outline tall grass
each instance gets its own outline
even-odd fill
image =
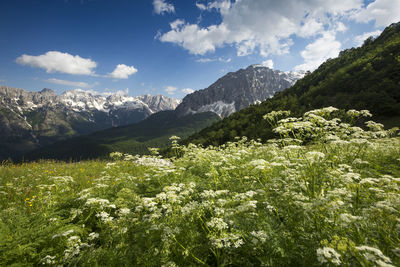
[[[357,119],[370,115],[365,111],[349,111],[345,113],[330,107],[306,113],[302,118],[287,118],[288,112],[268,113],[265,118],[272,124],[280,137],[265,144],[243,138],[219,147],[180,146],[173,140],[174,159],[163,159],[157,155],[141,157],[112,152],[113,162],[91,161],[76,163],[44,162],[16,165],[4,164],[0,168],[0,264],[11,266],[57,265],[70,266],[239,266],[315,266],[326,265],[361,266],[400,266],[400,139],[377,123],[367,122],[369,131],[353,126]]]

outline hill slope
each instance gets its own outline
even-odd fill
[[[176,135],[185,138],[219,120],[218,116],[211,112],[202,113],[178,117],[174,111],[163,111],[152,115],[146,119],[136,124],[112,128],[101,131],[85,136],[81,136],[65,140],[37,150],[27,154],[25,159],[41,159],[46,158],[66,160],[70,159],[75,160],[97,158],[104,158],[108,157],[109,153],[116,151],[132,154],[148,154],[148,147],[163,147],[170,144],[169,139],[172,135]]]
[[[253,105],[236,113],[188,138],[184,143],[193,143],[207,145],[218,145],[233,140],[237,136],[246,136],[252,139],[260,139],[265,140],[273,136],[270,127],[262,117],[267,113],[273,110],[290,110],[296,116],[306,111],[327,106],[333,106],[344,109],[369,109],[374,116],[374,120],[382,122],[389,127],[400,125],[400,22],[386,28],[378,38],[366,40],[362,47],[349,49],[341,52],[338,58],[328,60],[312,73],[297,81],[295,85],[277,94],[259,105]]]

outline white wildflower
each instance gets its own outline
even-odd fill
[[[91,232],[88,237],[88,241],[89,239],[90,241],[98,238],[99,237],[99,233],[93,232]]]
[[[96,217],[99,217],[103,222],[108,223],[106,222],[111,222],[113,219],[114,218],[110,216],[110,214],[104,211],[99,212],[101,213],[96,214]]]
[[[210,221],[206,223],[208,227],[218,230],[220,230],[220,231],[228,228],[228,224],[221,218],[215,217],[213,217]]]
[[[333,249],[333,248],[328,247],[324,247],[322,248],[318,248],[317,251],[317,258],[320,263],[331,263],[335,265],[340,265],[341,263],[340,256],[342,256]]]
[[[386,256],[378,249],[373,247],[365,246],[357,246],[356,249],[364,256],[367,261],[373,262],[378,266],[387,266],[394,267],[394,265],[391,265],[392,262],[390,258]]]

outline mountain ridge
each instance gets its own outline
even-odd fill
[[[155,96],[148,95],[136,97],[127,96],[121,93],[100,93],[93,91],[75,90],[67,91],[58,96],[53,90],[45,88],[38,92],[30,92],[23,89],[4,86],[0,86],[0,151],[0,159],[5,159],[11,156],[27,152],[41,146],[45,146],[60,140],[79,135],[86,134],[111,127],[133,123],[144,119],[150,115],[163,110],[175,109],[180,102],[179,100],[159,95]]]
[[[176,110],[180,116],[202,112],[212,111],[223,118],[252,104],[261,102],[271,97],[277,92],[281,91],[291,86],[299,79],[304,76],[305,72],[283,72],[278,70],[274,70],[259,64],[253,64],[244,69],[240,69],[235,72],[229,72],[205,89],[198,90],[184,97],[182,101],[178,106]]]

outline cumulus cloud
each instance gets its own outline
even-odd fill
[[[330,32],[325,32],[322,37],[319,38],[312,43],[308,44],[305,49],[301,52],[301,56],[302,56],[304,60],[304,64],[299,65],[295,67],[295,70],[312,70],[316,69],[319,65],[329,58],[333,58],[338,56],[341,48],[341,42],[337,41],[334,33]]]
[[[386,26],[392,23],[400,21],[400,0],[376,0],[354,14],[353,18],[359,22],[365,22],[365,23],[370,21],[375,20],[375,24],[377,27]]]
[[[207,28],[202,28],[195,24],[182,23],[182,20],[175,20],[171,25],[171,31],[161,35],[159,38],[162,42],[167,42],[176,43],[180,45],[184,48],[188,50],[192,54],[197,54],[202,55],[206,53],[215,51],[216,47],[221,47],[224,43],[226,38],[229,36],[230,32],[226,29],[224,25],[213,25]]]
[[[167,86],[165,89],[165,91],[166,93],[171,95],[175,93],[176,92],[178,88],[177,88],[173,86]]]
[[[373,37],[375,37],[381,34],[383,32],[379,30],[376,31],[370,32],[368,32],[364,33],[355,37],[354,40],[357,46],[361,46],[366,39],[372,36]]]
[[[243,0],[232,3],[228,0],[220,0],[196,6],[201,9],[215,9],[221,14],[222,22],[218,24],[202,27],[197,24],[183,23],[178,23],[167,32],[158,36],[160,41],[178,44],[192,54],[204,55],[226,45],[232,45],[236,47],[238,56],[242,56],[257,52],[265,57],[271,54],[286,54],[292,44],[291,36],[295,35],[305,38],[313,37],[321,34],[325,31],[332,28],[339,18],[350,16],[354,11],[362,8],[363,0],[357,0],[340,1],[334,0],[300,0],[296,1],[288,0],[277,1],[273,0]],[[344,30],[344,24],[335,30]]]
[[[165,0],[153,0],[153,3],[154,11],[156,14],[173,13],[175,12],[175,9],[173,5],[165,2]]]
[[[273,69],[274,65],[274,62],[270,59],[268,60],[266,60],[262,62],[262,65],[271,69]]]
[[[186,89],[182,89],[181,91],[186,94],[190,94],[194,92],[196,90],[194,90],[190,88],[184,88]]]
[[[91,85],[85,82],[77,82],[73,81],[63,80],[53,78],[49,78],[51,79],[44,80],[51,83],[63,85],[82,88],[87,88],[94,87],[96,84]]]
[[[128,66],[124,64],[118,64],[114,70],[114,71],[108,74],[108,78],[109,77],[116,79],[127,79],[130,75],[135,74],[138,70],[133,66]]]
[[[40,68],[45,69],[47,73],[59,72],[64,73],[70,74],[87,75],[95,75],[93,70],[98,64],[90,59],[83,58],[78,55],[74,56],[70,54],[57,51],[50,51],[42,55],[36,56],[28,55],[24,54],[16,59],[16,63],[23,65],[28,65],[32,67],[36,67]]]

